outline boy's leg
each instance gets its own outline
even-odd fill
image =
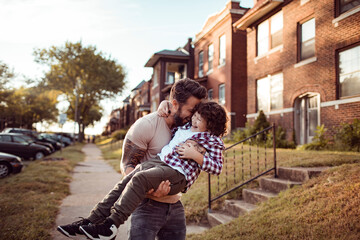
[[[138,172],[143,169],[143,167],[140,163],[132,172],[125,176],[122,180],[117,183],[116,184],[112,190],[106,195],[102,201],[101,201],[96,205],[95,205],[90,214],[87,218],[88,219],[93,223],[98,223],[103,222],[106,218],[110,216],[111,212],[110,211],[114,204],[118,200],[122,193],[127,183],[130,181],[134,174]]]
[[[157,167],[149,167],[149,169],[139,172],[135,173],[131,179],[126,186],[121,196],[117,202],[116,202],[111,210],[110,218],[117,226],[121,225],[125,221],[141,202],[145,197],[147,192],[151,189],[156,189],[162,181],[169,180],[171,183],[171,188],[170,193],[175,194],[179,192],[184,189],[186,185],[186,181],[184,175],[173,169],[164,163],[160,161],[149,161],[147,162],[150,166],[154,164]]]

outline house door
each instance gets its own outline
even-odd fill
[[[320,99],[319,94],[313,93],[308,93],[299,97],[295,102],[295,126],[297,138],[297,143],[302,145],[303,144],[310,143],[315,135],[316,128],[320,123]]]

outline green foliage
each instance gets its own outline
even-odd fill
[[[50,69],[43,80],[42,84],[47,88],[57,90],[64,94],[70,105],[67,113],[69,118],[75,120],[75,103],[78,102],[77,107],[80,133],[80,137],[83,135],[85,128],[101,118],[100,101],[104,99],[114,97],[121,93],[125,86],[125,71],[123,67],[114,60],[106,56],[101,52],[97,51],[96,46],[83,46],[81,42],[74,43],[66,42],[64,46],[53,46],[48,49],[38,49],[34,51],[35,61],[41,64],[49,65]]]
[[[313,141],[311,143],[307,144],[306,144],[302,147],[307,150],[322,150],[327,149],[329,141],[326,137],[327,127],[326,129],[323,123],[321,126],[317,126],[317,130],[315,130],[316,135],[313,137]]]
[[[238,142],[269,127],[270,123],[268,122],[264,113],[260,111],[258,116],[255,121],[253,125],[246,123],[246,127],[233,132],[232,135],[232,141]],[[286,140],[286,130],[279,125],[276,130],[276,147],[281,148],[295,148],[295,142]],[[262,146],[266,144],[269,148],[273,146],[273,134],[271,130],[270,132],[257,135],[255,139],[252,139],[252,141]]]
[[[14,76],[14,74],[12,70],[10,70],[8,66],[4,63],[0,61],[0,90],[4,90],[4,87],[7,82],[8,84],[9,79],[13,78]]]
[[[129,129],[121,129],[114,131],[111,135],[111,136],[113,139],[118,141],[119,140],[123,140],[128,130]]]
[[[342,126],[338,128],[334,138],[335,142],[335,149],[354,151],[360,152],[360,119],[353,119],[355,120],[351,123],[344,123],[340,125]]]
[[[287,140],[286,135],[286,129],[283,128],[279,125],[276,129],[275,133],[276,137],[275,139],[277,148],[289,148],[293,149],[296,148],[295,142]],[[273,145],[273,135],[272,131],[267,134],[267,141],[266,143],[268,147],[272,147]]]

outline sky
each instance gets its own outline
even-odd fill
[[[47,68],[34,62],[33,50],[47,48],[54,46],[64,46],[66,41],[75,42],[81,41],[84,47],[90,45],[114,59],[120,64],[124,66],[127,74],[126,79],[126,87],[121,95],[115,99],[103,101],[103,118],[93,126],[86,129],[85,134],[101,134],[111,111],[121,106],[121,102],[139,82],[151,79],[152,68],[144,68],[145,64],[154,53],[165,49],[174,50],[185,45],[189,37],[195,40],[195,35],[200,32],[208,17],[221,11],[229,0],[185,0],[179,1],[161,0],[27,0],[0,0],[0,21],[2,25],[2,33],[0,39],[0,60],[14,70],[16,77],[12,82],[12,86],[18,86],[23,84],[22,79],[28,78],[33,79],[40,79],[43,75]],[[39,131],[57,131],[61,130],[58,124],[49,125],[45,124],[36,126]],[[74,122],[67,121],[61,129],[65,132],[74,132]],[[241,0],[241,7],[253,7],[253,0]],[[60,113],[64,112],[67,104],[59,104]]]

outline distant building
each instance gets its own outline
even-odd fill
[[[231,129],[245,126],[246,119],[247,97],[247,72],[246,65],[247,61],[246,46],[246,30],[237,30],[233,28],[233,24],[243,16],[248,9],[240,7],[239,2],[233,1],[229,1],[223,10],[208,18],[202,30],[196,35],[196,39],[194,43],[195,74],[195,79],[200,82],[207,88],[209,99],[213,99],[218,102],[226,108],[230,116],[231,124]]]
[[[186,77],[193,78],[194,74],[193,65],[193,48],[191,44],[192,39],[189,37],[187,44],[183,48],[179,48],[175,50],[164,50],[154,53],[150,58],[144,66],[153,68],[153,73],[151,81],[150,93],[151,99],[151,112],[156,111],[161,101],[167,99],[169,95],[172,85],[178,80]]]
[[[269,121],[277,123],[288,130],[288,136],[290,139],[294,130],[297,142],[299,144],[310,143],[315,134],[316,126],[323,124],[330,130],[344,122],[348,122],[360,117],[360,1],[300,0],[286,1],[276,0],[254,0],[255,6],[233,25],[235,29],[247,30],[247,73],[248,77],[247,94],[247,119],[252,123],[258,114],[259,110],[263,110],[268,117]]]

